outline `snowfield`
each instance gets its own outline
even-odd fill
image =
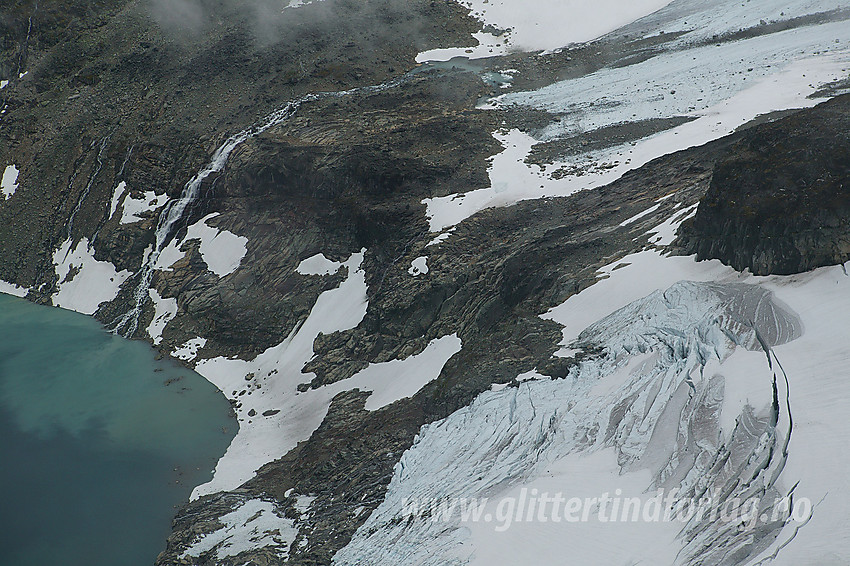
[[[434,61],[446,61],[456,57],[478,58],[502,55],[512,51],[535,51],[552,50],[574,43],[588,42],[651,13],[669,4],[671,0],[633,0],[629,2],[612,0],[461,0],[461,4],[470,9],[470,13],[490,28],[494,28],[502,33],[483,32],[474,34],[474,38],[479,42],[478,46],[470,48],[465,47],[437,49],[421,53],[417,57],[417,62]]]
[[[826,99],[811,97],[824,86],[846,77],[850,68],[850,28],[846,15],[819,19],[814,24],[783,29],[768,28],[768,22],[784,22],[850,7],[849,2],[737,2],[716,0],[708,3],[677,0],[650,16],[618,30],[613,36],[648,36],[677,31],[684,34],[635,63],[609,67],[532,91],[503,94],[484,104],[482,108],[531,108],[552,113],[556,120],[534,135],[514,129],[493,132],[505,150],[492,159],[489,187],[423,200],[432,232],[439,232],[488,207],[511,205],[522,200],[562,196],[608,184],[657,157],[712,141],[731,133],[758,116],[782,110],[810,107]],[[596,131],[611,126],[676,118],[688,122],[632,142],[582,153],[541,166],[525,163],[536,144]],[[754,26],[761,31],[736,40],[710,41]]]

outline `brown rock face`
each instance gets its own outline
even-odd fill
[[[687,253],[697,253],[699,260],[718,259],[738,270],[749,269],[757,275],[799,273],[822,266],[840,264],[850,260],[850,94],[776,122],[746,131],[742,139],[732,146],[715,167],[710,189],[699,205],[696,217],[681,228],[679,243]]]

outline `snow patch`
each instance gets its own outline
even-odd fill
[[[180,347],[174,350],[171,354],[171,356],[186,361],[192,361],[197,357],[198,351],[206,345],[207,339],[200,337],[195,338],[187,341]]]
[[[517,129],[504,132],[494,132],[493,137],[502,144],[504,150],[492,158],[489,172],[491,188],[475,190],[462,194],[455,194],[439,197],[423,199],[422,203],[426,205],[431,232],[440,232],[459,223],[479,211],[489,207],[509,205],[524,199],[538,198],[545,196],[542,190],[549,181],[542,170],[534,170],[523,162],[537,142],[533,137]]]
[[[233,273],[241,265],[241,261],[247,253],[247,237],[238,236],[228,231],[208,226],[207,221],[220,215],[212,212],[188,228],[186,235],[181,241],[173,240],[162,250],[155,265],[156,270],[169,271],[175,263],[184,257],[186,252],[182,251],[183,244],[190,240],[200,240],[199,252],[210,271],[220,277],[224,277]]]
[[[178,307],[176,298],[165,298],[161,297],[156,289],[152,288],[148,290],[155,310],[153,319],[147,328],[147,333],[152,339],[154,345],[159,345],[162,341],[162,333],[169,322],[176,316]]]
[[[0,293],[11,295],[23,298],[28,294],[30,288],[21,287],[21,286],[4,281],[0,280]]]
[[[53,261],[58,279],[58,291],[52,295],[53,305],[89,315],[94,314],[101,304],[114,300],[117,296],[121,286],[132,274],[129,270],[118,271],[112,263],[94,259],[95,250],[89,243],[88,238],[83,238],[77,244],[75,248],[71,250],[72,240],[68,239],[54,252]]]
[[[425,246],[426,248],[432,246],[441,244],[448,240],[452,234],[456,230],[453,228],[441,234],[433,239]]]
[[[169,199],[167,194],[158,195],[153,191],[145,191],[138,200],[130,194],[123,201],[121,224],[132,224],[144,220],[143,213],[152,213],[159,209],[167,203]],[[126,188],[126,184],[122,181],[116,188],[116,193],[120,187],[122,190]],[[115,192],[111,205],[115,203]]]
[[[535,369],[516,376],[516,381],[520,383],[527,381],[536,380],[545,380],[550,378],[541,374]]]
[[[650,238],[651,243],[658,246],[668,246],[675,240],[679,226],[686,220],[694,216],[697,213],[698,203],[673,214],[669,219],[649,231],[648,234],[653,234]]]
[[[296,270],[299,274],[307,276],[313,275],[315,276],[328,275],[337,273],[344,263],[329,260],[321,252],[306,259],[301,262]]]
[[[470,59],[477,59],[506,54],[508,51],[510,32],[507,31],[498,35],[486,32],[474,32],[471,37],[479,44],[473,47],[457,47],[432,49],[418,54],[416,58],[416,63],[435,62],[444,62],[459,57]]]
[[[181,249],[183,242],[176,239],[172,239],[167,246],[165,246],[157,257],[154,263],[153,268],[160,271],[171,271],[174,264],[185,257],[186,253]],[[146,256],[149,257],[150,253],[146,250]],[[153,251],[151,248],[151,254]]]
[[[113,193],[110,204],[110,208],[109,219],[113,218],[116,211],[118,207],[121,203],[121,199],[124,195],[127,187],[126,182],[120,181],[114,190]],[[122,223],[124,223],[123,220],[123,212],[122,215]]]
[[[18,187],[17,181],[19,173],[18,168],[14,165],[10,165],[5,168],[2,176],[2,180],[0,180],[0,189],[4,195],[6,201],[13,196]]]
[[[298,531],[293,520],[287,517],[271,502],[255,499],[243,502],[234,510],[218,519],[222,527],[211,533],[204,535],[181,554],[180,560],[190,557],[197,558],[204,554],[214,550],[218,559],[234,557],[243,552],[271,548],[277,557],[286,560],[290,546],[297,536]]]
[[[624,227],[635,222],[640,219],[656,211],[662,205],[657,204],[641,212],[626,220],[620,224],[620,227]]]
[[[200,251],[202,257],[212,272],[221,277],[231,274],[240,266],[242,260],[247,253],[247,244],[248,240],[246,237],[238,236],[228,231],[210,227],[205,222],[219,214],[214,212],[189,228],[186,239],[192,239],[197,238],[201,240]]]
[[[315,2],[322,1],[320,0],[289,0],[288,5],[284,6],[284,10],[289,9],[297,8],[311,4]]]
[[[348,389],[356,388],[373,392],[366,402],[365,408],[370,411],[378,410],[399,400],[413,396],[423,387],[438,377],[448,360],[462,349],[462,342],[455,333],[431,342],[421,354],[412,356],[404,360],[394,360],[384,363],[372,364],[349,379],[341,382]]]
[[[408,270],[409,274],[415,277],[419,275],[423,275],[428,273],[429,269],[427,265],[427,257],[419,257],[412,261],[411,266]]]

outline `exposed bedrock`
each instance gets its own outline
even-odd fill
[[[718,259],[738,270],[748,269],[758,275],[799,273],[823,266],[845,263],[850,257],[850,95],[844,95],[814,108],[748,131],[727,152],[715,167],[711,185],[694,218],[681,227],[679,242],[687,253],[697,253],[699,260]]]

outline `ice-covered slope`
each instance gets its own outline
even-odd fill
[[[822,352],[837,339],[820,327],[827,340],[815,343],[817,321],[812,322],[796,296],[785,297],[786,288],[773,280],[742,278],[716,263],[696,266],[689,260],[662,258],[649,250],[603,271],[608,278],[545,315],[564,323],[564,353],[590,345],[607,351],[606,357],[584,361],[566,381],[541,381],[537,372],[522,374],[522,385],[487,393],[472,406],[425,430],[419,444],[407,456],[387,505],[403,500],[411,484],[413,493],[426,501],[438,494],[491,497],[495,501],[537,493],[563,491],[567,496],[599,497],[602,492],[619,489],[630,496],[651,500],[656,485],[669,489],[672,481],[690,489],[699,469],[694,454],[719,454],[733,444],[742,451],[729,456],[769,486],[759,500],[785,493],[801,478],[798,495],[809,487],[828,486],[839,494],[843,481],[827,467],[821,479],[794,468],[797,456],[764,449],[784,446],[790,426],[783,379],[777,379],[777,402],[773,398],[773,377],[785,377],[778,369],[777,359],[788,369],[790,351],[796,362],[806,358],[800,352]],[[112,219],[120,206],[123,234],[134,240],[158,211],[162,214],[157,241],[139,263],[117,267],[107,262],[122,250],[107,247],[110,241],[93,237],[62,240],[54,265],[60,280],[54,303],[91,312],[116,296],[122,281],[134,294],[132,303],[122,297],[108,315],[129,315],[121,329],[149,336],[163,351],[194,365],[233,400],[240,419],[240,435],[219,465],[215,481],[198,489],[195,496],[237,488],[260,468],[311,437],[323,441],[321,424],[335,395],[356,388],[369,392],[365,412],[415,394],[443,371],[447,360],[462,348],[454,332],[464,335],[465,364],[450,364],[445,378],[481,389],[495,373],[471,378],[465,366],[459,377],[458,366],[464,365],[479,354],[463,332],[469,332],[468,315],[442,305],[447,298],[434,290],[453,289],[497,260],[480,253],[491,243],[484,234],[474,247],[458,252],[472,275],[447,260],[456,251],[452,242],[423,251],[416,238],[444,242],[448,237],[470,242],[468,226],[440,235],[416,235],[389,228],[370,235],[370,253],[364,259],[358,234],[356,247],[326,246],[326,236],[342,240],[336,232],[295,236],[280,246],[304,252],[305,256],[322,250],[338,262],[317,254],[294,271],[295,252],[272,269],[251,270],[265,252],[278,258],[251,223],[260,216],[253,211],[247,222],[222,201],[221,216],[188,219],[201,184],[191,185],[183,199],[168,203],[139,183],[131,195],[121,177],[108,180],[112,201],[98,203]],[[509,36],[493,37],[505,49],[550,49],[580,39],[592,38],[639,17],[650,14],[602,39],[609,46],[618,37],[656,37],[663,31],[668,38],[648,40],[651,50],[628,53],[620,60],[595,58],[594,45],[578,47],[593,63],[581,71],[575,70],[586,61],[567,62],[573,51],[516,57],[517,77],[531,67],[538,75],[522,77],[540,85],[541,77],[572,77],[535,91],[514,92],[490,102],[488,107],[501,107],[513,124],[528,128],[527,117],[554,116],[549,127],[524,131],[506,128],[492,133],[505,149],[493,159],[489,186],[438,181],[410,197],[412,214],[421,214],[413,201],[427,196],[470,191],[426,200],[431,227],[435,231],[454,226],[485,207],[502,206],[526,199],[569,195],[619,179],[620,176],[661,155],[716,139],[765,112],[813,105],[822,85],[848,75],[847,21],[841,13],[819,14],[847,5],[843,2],[471,2],[488,24],[513,28]],[[566,527],[519,520],[497,538],[487,523],[431,525],[417,519],[387,535],[381,523],[394,511],[385,505],[375,514],[369,525],[379,530],[362,532],[338,560],[364,563],[385,560],[384,549],[401,562],[420,555],[427,561],[448,558],[432,548],[432,537],[456,545],[448,559],[486,563],[552,561],[565,543],[570,545],[578,560],[593,564],[599,547],[609,549],[611,561],[671,562],[677,555],[686,558],[708,535],[720,535],[719,553],[757,554],[736,532],[724,532],[725,525],[695,521],[678,540],[682,526],[661,522],[608,525],[585,523]],[[349,114],[362,120],[366,130],[392,114],[395,107],[381,100],[359,106],[358,97],[347,98],[338,114],[320,105],[236,152],[236,145],[272,122],[261,121],[255,127],[243,124],[226,127],[249,128],[225,141],[225,133],[204,140],[223,149],[195,179],[221,174],[219,188],[228,195],[229,185],[264,158],[272,164],[271,149],[304,141],[288,135],[299,128],[346,132]],[[314,344],[330,365],[341,359],[328,355],[328,341],[316,338],[336,331],[360,343],[380,332],[398,333],[399,321],[381,318],[382,329],[362,325],[367,308],[386,314],[387,296],[409,294],[418,303],[419,297],[431,297],[441,320],[420,316],[419,305],[409,307],[413,323],[424,320],[421,329],[403,335],[389,357],[389,348],[357,353],[357,361],[391,359],[333,383],[326,372],[302,373],[314,356]],[[253,311],[242,307],[286,303],[292,297],[275,289],[275,293],[251,295],[251,278],[273,291],[270,282],[291,289],[292,280],[333,275],[342,283],[324,291],[307,317],[314,295],[295,320],[278,308],[274,328],[285,327],[245,359],[234,357],[220,331],[202,320],[228,309],[249,314],[233,324],[234,332],[244,330]],[[526,162],[541,158],[533,153],[536,144],[655,121],[681,125],[642,139],[563,157],[553,150],[554,164],[534,165]],[[808,434],[807,445],[824,453],[804,453],[823,462],[841,434],[821,435],[816,426],[796,421],[789,447]],[[662,207],[661,200],[646,200],[645,211],[624,221],[620,215],[587,228],[613,231],[645,221]],[[669,220],[656,226],[650,242],[662,245],[671,243],[676,224],[695,210],[682,205]],[[352,518],[339,519],[332,537],[321,533],[314,538],[344,540],[377,501],[371,498]],[[474,135],[462,135],[452,151],[477,168],[486,143],[473,148]],[[826,549],[829,537],[837,538],[847,523],[827,519],[808,544]],[[747,493],[726,468],[700,476],[732,490],[723,497]],[[485,122],[490,133],[501,113],[474,112],[470,103],[464,108],[471,130]],[[207,302],[187,293],[202,286],[223,291],[209,312],[194,308]],[[2,206],[15,206],[27,197],[26,180],[34,178],[24,161],[8,158],[21,165],[21,189]],[[448,117],[446,127],[429,121],[428,129],[448,147],[446,132],[462,122],[460,114]],[[443,170],[435,144],[416,145],[411,152]],[[251,517],[227,515],[226,527],[254,536]],[[274,530],[276,512],[260,501],[242,509],[251,513],[264,510],[264,529]],[[808,279],[802,296],[827,295],[833,281]],[[348,489],[311,476],[312,486],[333,493],[333,506],[341,507],[340,491]],[[419,108],[417,89],[385,95]],[[575,264],[551,269],[561,282],[571,279],[579,268]],[[299,61],[289,77],[301,77],[301,89],[313,68]],[[294,208],[289,217],[272,216],[269,224],[287,228],[301,208]],[[383,292],[375,286],[366,307],[366,282],[379,271]],[[776,526],[760,526],[757,539],[769,546]],[[769,344],[776,343],[772,357],[748,325],[757,325]],[[199,540],[197,549],[212,549],[226,533]],[[796,395],[814,393],[792,383],[791,409],[798,415]],[[429,112],[433,89],[444,93],[443,87],[423,90],[423,116]],[[357,169],[372,169],[370,152],[352,161]],[[485,278],[473,291],[485,297],[495,289]],[[396,360],[414,339],[419,354]],[[611,210],[630,205],[615,197],[601,206]],[[822,382],[840,405],[838,382]],[[843,359],[835,348],[833,372],[841,376]],[[645,554],[634,554],[644,540],[658,541]],[[808,421],[824,418],[800,401]],[[465,450],[480,455],[482,463],[471,468]],[[0,291],[26,293],[28,290],[0,282]],[[820,520],[818,513],[794,540],[798,541]],[[378,472],[361,482],[384,486]],[[421,170],[401,167],[401,173],[414,178]],[[804,496],[816,502],[824,494],[809,490]],[[403,448],[386,457],[387,471]],[[574,216],[551,228],[571,228]],[[382,229],[370,214],[362,224]],[[459,273],[447,284],[447,264]],[[639,318],[641,325],[623,325],[622,319]],[[355,146],[361,138],[338,133]],[[352,351],[334,352],[350,363]],[[387,265],[402,250],[416,250]],[[782,530],[777,545],[782,544],[792,531]],[[285,466],[274,471],[280,478],[291,472]],[[289,98],[289,85],[273,91]],[[248,114],[248,98],[235,118]],[[670,417],[686,406],[683,421]],[[328,145],[327,155],[336,158],[341,152]],[[841,432],[840,424],[829,422],[822,426]],[[240,302],[233,295],[247,291],[248,300]],[[799,366],[797,375],[811,373],[811,367]],[[479,432],[473,439],[465,436],[465,428]],[[402,214],[399,224],[417,225]],[[185,314],[199,315],[198,328]],[[783,556],[798,548],[796,542],[784,549]],[[765,447],[752,444],[755,437],[764,438]],[[532,542],[537,554],[517,542]],[[430,414],[403,431],[415,430]],[[331,494],[318,501],[330,508]],[[447,422],[464,426],[446,432]],[[233,150],[232,168],[223,168]],[[625,246],[632,246],[631,235],[623,236]],[[816,508],[829,510],[830,498]],[[617,421],[611,436],[607,434],[610,422]],[[402,284],[392,271],[402,269]],[[382,86],[357,91],[371,94]],[[308,382],[329,384],[309,389]],[[503,276],[506,291],[513,281]],[[517,250],[505,247],[505,258]],[[833,511],[845,504],[837,498]],[[270,115],[273,122],[287,113]],[[398,192],[398,203],[409,197]]]
[[[679,43],[684,44],[708,40],[750,28],[773,26],[799,18],[809,18],[816,22],[835,16],[841,17],[841,11],[848,8],[842,0],[752,0],[745,2],[730,0],[643,0],[628,2],[605,0],[594,2],[587,0],[459,0],[485,27],[473,36],[474,47],[450,47],[430,50],[419,54],[416,61],[446,61],[456,57],[474,59],[504,55],[511,52],[551,51],[574,44],[589,42],[609,34],[615,37],[647,37],[659,34],[684,34]]]
[[[801,24],[816,25],[832,18],[846,18],[848,5],[842,0],[750,0],[743,2],[728,0],[674,0],[662,8],[642,19],[611,34],[615,37],[624,34],[640,37],[664,32],[668,34],[680,32],[686,33],[678,40],[682,45],[708,39],[714,40],[721,36],[753,28],[769,32],[771,27],[782,29],[786,23],[799,19]]]
[[[445,61],[455,57],[479,58],[502,55],[511,51],[536,51],[556,49],[572,43],[587,42],[634,21],[670,3],[670,0],[635,0],[628,2],[612,0],[462,0],[462,4],[470,9],[472,15],[482,21],[488,30],[475,34],[478,46],[471,48],[450,48],[436,49],[419,54],[417,61]]]
[[[566,551],[571,563],[751,564],[778,551],[777,563],[844,563],[850,556],[850,548],[839,543],[850,524],[840,510],[848,504],[847,458],[838,454],[848,436],[839,404],[850,396],[846,380],[846,319],[850,314],[850,280],[841,266],[792,277],[757,278],[739,274],[714,262],[696,265],[691,258],[668,258],[646,251],[588,290],[551,315],[567,321],[572,311],[592,317],[637,293],[657,289],[591,324],[571,345],[601,349],[602,354],[578,364],[566,379],[533,381],[481,395],[472,405],[426,428],[398,465],[386,500],[336,559],[337,563],[475,564],[560,563]],[[638,498],[644,512],[659,488],[674,506],[706,498],[706,516],[682,520],[618,520],[609,502],[603,522],[598,502],[590,503],[587,520],[555,522],[551,509],[539,512],[540,496]],[[461,505],[448,517],[434,518],[431,502],[456,502],[463,498],[488,498],[478,519],[461,517]],[[505,510],[535,497],[539,510],[506,515]],[[428,513],[411,515],[411,505],[421,505]],[[676,277],[704,282],[675,282]]]
[[[490,187],[425,200],[432,231],[438,231],[457,223],[486,207],[509,205],[521,200],[568,195],[575,191],[602,186],[657,157],[726,136],[758,116],[777,111],[814,106],[821,98],[813,97],[823,86],[847,77],[850,66],[850,3],[845,1],[795,2],[737,2],[722,0],[698,3],[687,0],[677,0],[657,13],[619,30],[606,40],[625,41],[625,37],[655,36],[663,32],[674,38],[652,49],[643,49],[613,65],[532,91],[513,92],[494,98],[485,108],[544,110],[555,116],[554,121],[533,136],[516,130],[493,133],[506,149],[493,159]],[[591,135],[613,126],[623,129],[631,125],[660,123],[666,120],[687,121],[644,138],[583,151],[541,166],[527,162],[534,147],[541,143]]]

